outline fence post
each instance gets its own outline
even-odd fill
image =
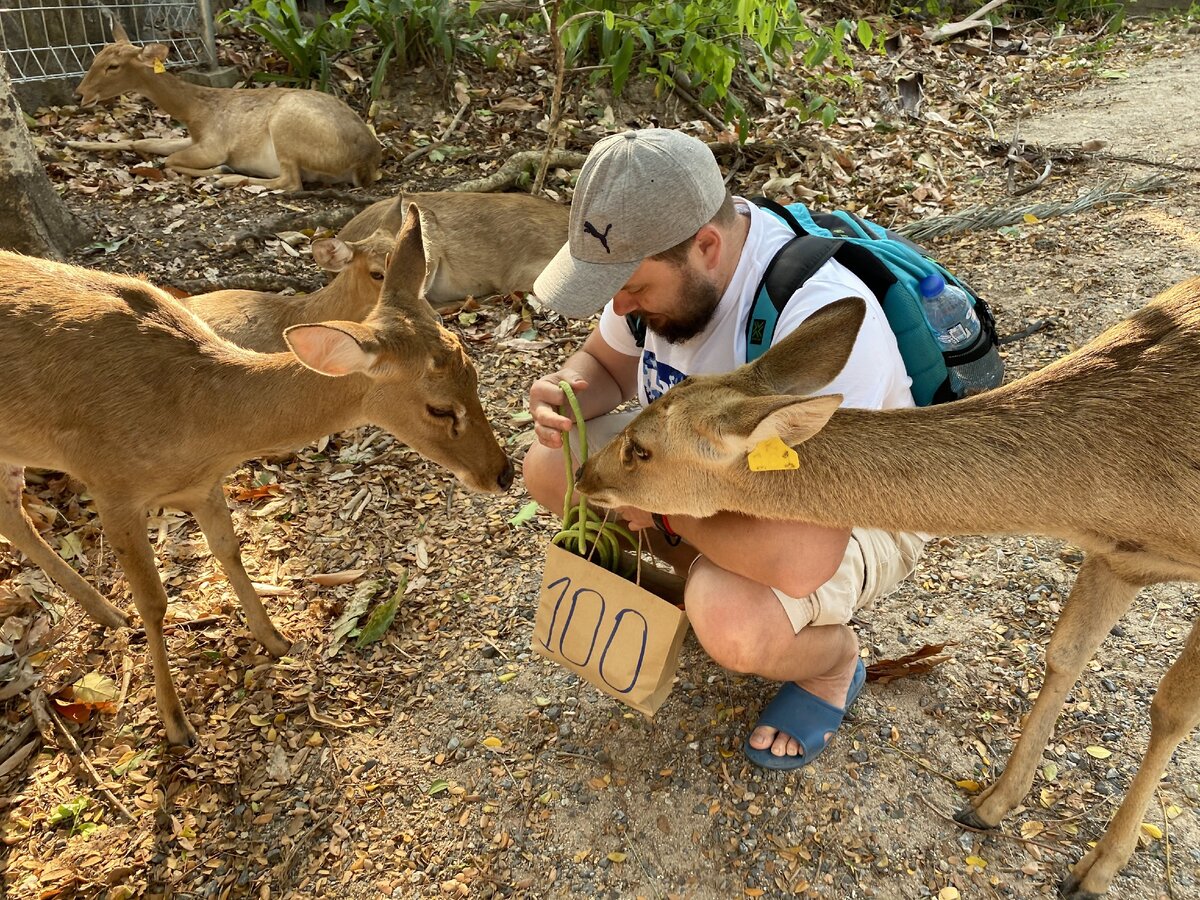
[[[198,0],[199,12],[201,23],[204,48],[208,61],[208,69],[214,72],[217,68],[217,58],[215,40],[215,28],[211,0]]]

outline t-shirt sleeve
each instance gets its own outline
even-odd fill
[[[609,346],[618,352],[630,356],[640,356],[642,351],[632,333],[625,318],[616,314],[611,301],[605,305],[598,326],[601,336]]]
[[[825,394],[839,393],[843,395],[843,406],[864,409],[879,409],[896,404],[887,402],[907,378],[895,336],[873,295],[864,283],[838,262],[834,262],[820,270],[794,294],[780,318],[776,331],[774,344],[792,331],[817,310],[844,297],[857,296],[868,300],[867,311],[849,359],[842,370],[820,393]]]

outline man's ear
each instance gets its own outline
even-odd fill
[[[848,297],[829,304],[813,313],[791,333],[774,345],[751,365],[749,375],[760,380],[767,392],[775,394],[814,395],[827,385],[841,372],[849,358],[865,315],[866,303],[861,297]]]
[[[704,269],[711,272],[719,265],[724,236],[720,229],[710,223],[706,223],[696,234],[693,243],[694,250],[700,254]]]
[[[744,440],[744,449],[747,453],[763,442],[777,437],[788,446],[798,445],[819,432],[842,403],[842,396],[838,394],[827,395],[784,402],[767,411]]]

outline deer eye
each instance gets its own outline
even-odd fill
[[[120,64],[108,64],[106,71],[110,73],[115,72],[120,68]]]
[[[651,452],[635,441],[631,440],[629,446],[631,454],[640,460],[645,461],[649,460],[651,457]]]
[[[382,282],[385,278],[385,272],[370,271],[370,276],[373,280]]]
[[[455,411],[451,408],[444,408],[427,405],[425,410],[432,418],[448,418],[452,419],[456,417]]]

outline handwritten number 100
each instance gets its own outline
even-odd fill
[[[606,604],[603,596],[594,589],[583,587],[574,591],[557,639],[557,650],[550,645],[554,642],[556,628],[566,595],[571,586],[571,578],[563,577],[551,583],[546,589],[551,590],[561,585],[562,589],[556,602],[549,629],[548,640],[542,642],[546,649],[557,654],[574,665],[584,667],[590,664],[604,619]],[[648,638],[648,622],[638,610],[623,608],[614,616],[612,628],[601,654],[598,669],[600,677],[617,693],[629,693],[637,683],[645,657]],[[605,673],[605,663],[609,652],[622,626],[628,620],[634,628],[640,621],[641,635],[637,663],[628,685],[621,687],[613,684]],[[575,615],[581,596],[593,594],[600,602],[586,656],[582,660],[572,659],[567,655],[564,645],[572,624],[586,629],[590,623],[581,613],[578,622]]]

